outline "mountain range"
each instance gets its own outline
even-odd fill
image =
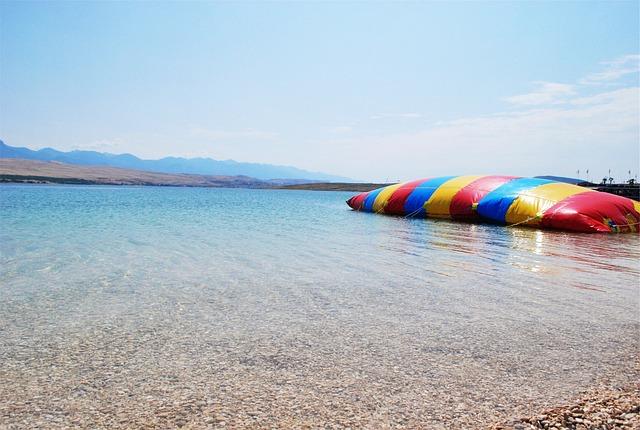
[[[350,179],[318,172],[312,172],[288,166],[240,162],[232,160],[217,160],[210,158],[191,158],[167,157],[155,160],[148,160],[139,158],[131,154],[114,154],[80,150],[64,152],[49,148],[34,150],[22,147],[11,147],[0,140],[0,158],[13,158],[43,161],[51,161],[84,166],[107,166],[163,173],[235,176],[247,176],[263,180],[283,179],[288,180],[329,181],[351,181]]]

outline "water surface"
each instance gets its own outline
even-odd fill
[[[637,377],[639,317],[640,241],[637,235],[591,235],[382,216],[351,211],[344,202],[352,193],[273,190],[2,185],[0,197],[0,423],[28,426],[39,422],[49,425],[155,425],[278,426],[465,427],[526,412],[568,399],[597,384],[616,386]]]

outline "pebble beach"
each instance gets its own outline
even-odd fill
[[[514,419],[509,423],[491,426],[491,430],[500,430],[513,428],[522,429],[576,429],[580,430],[593,429],[640,429],[640,383],[636,383],[615,389],[594,389],[582,396],[574,402],[553,408],[535,416]]]
[[[602,368],[608,371],[600,383],[604,387],[621,386],[638,377],[638,370],[624,367],[639,351],[616,351],[600,369],[578,362],[579,372],[522,356],[519,363],[479,357],[473,351],[447,350],[426,350],[422,347],[402,347],[402,343],[350,333],[348,338],[332,333],[275,339],[261,334],[224,342],[214,332],[181,336],[162,325],[153,329],[129,330],[113,326],[87,330],[65,339],[52,337],[39,339],[37,345],[12,345],[10,349],[3,343],[0,395],[0,427],[8,429],[35,428],[447,428],[486,428],[492,423],[502,423],[494,429],[523,428],[554,428],[637,428],[638,390],[607,400],[612,388],[594,394],[592,400],[578,402],[580,415],[573,408],[549,408],[572,399],[592,377],[598,381]],[[37,346],[39,353],[30,352]]]

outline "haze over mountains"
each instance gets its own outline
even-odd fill
[[[52,148],[46,148],[35,151],[27,148],[8,146],[0,139],[0,158],[14,158],[43,161],[54,161],[71,164],[87,166],[106,166],[165,173],[180,173],[204,175],[247,176],[263,180],[278,179],[293,179],[315,181],[351,181],[351,179],[318,172],[312,172],[289,166],[239,162],[232,160],[217,160],[209,158],[191,158],[167,157],[156,160],[144,160],[130,154],[115,154],[76,150],[68,152],[59,151]]]

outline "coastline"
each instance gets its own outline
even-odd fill
[[[364,183],[305,183],[299,184],[287,185],[276,187],[278,189],[297,190],[318,191],[340,191],[361,192],[365,192],[392,184]]]
[[[524,429],[529,430],[558,428],[556,429],[571,429],[584,430],[593,428],[602,429],[640,429],[640,379],[620,387],[600,387],[592,388],[568,402],[546,410],[538,414],[526,417],[514,418],[503,423],[491,425],[490,430]]]
[[[66,178],[42,176],[20,175],[6,175],[0,174],[0,184],[58,185],[126,186],[165,187],[208,188],[244,188],[274,190],[294,190],[317,191],[358,192],[366,192],[390,184],[356,183],[309,183],[286,185],[276,185],[278,186],[238,182],[232,183],[225,182],[204,184],[200,185],[165,182],[125,181],[97,180],[90,180],[79,178]]]

